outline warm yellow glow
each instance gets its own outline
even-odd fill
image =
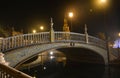
[[[101,0],[98,2],[102,3],[106,3],[108,1],[106,0]]]
[[[119,38],[120,37],[120,33],[118,33]]]
[[[107,5],[110,4],[108,0],[94,0],[95,2],[95,7],[101,8],[105,8],[109,6]]]
[[[33,33],[36,33],[36,30],[33,30]]]
[[[107,4],[107,0],[98,0],[99,7],[101,5],[102,6],[106,6]]]
[[[71,19],[73,16],[73,12],[69,12],[69,14],[68,14]]]
[[[42,26],[40,26],[40,30],[44,30],[44,27]]]

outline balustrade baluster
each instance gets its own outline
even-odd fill
[[[25,35],[25,46],[27,46],[27,35]]]
[[[40,34],[40,44],[41,42],[41,32]]]
[[[8,45],[9,43],[9,50],[11,47],[11,37],[7,39],[9,39]]]
[[[5,49],[5,40],[3,40],[3,45],[2,46],[4,52]]]
[[[21,42],[21,46],[23,46],[23,37],[22,34],[20,38],[21,38],[20,42],[21,40],[20,44]]]
[[[29,37],[30,35],[28,33],[27,38],[27,45],[29,45],[29,39],[30,41]]]
[[[30,45],[31,45],[33,40],[32,39],[32,34],[30,34]]]
[[[40,32],[38,35],[38,45],[40,42]]]

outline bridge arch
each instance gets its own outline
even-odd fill
[[[101,56],[103,57],[105,65],[109,64],[108,63],[107,51],[103,48],[95,46],[96,45],[91,45],[83,43],[74,42],[74,43],[72,46],[71,43],[67,42],[69,43],[60,42],[62,43],[51,43],[39,45],[25,46],[27,47],[20,48],[13,50],[12,50],[9,52],[5,54],[5,57],[6,61],[10,62],[10,66],[15,67],[19,66],[19,65],[25,61],[27,59],[31,57],[40,53],[41,52],[52,49],[56,49],[65,47],[69,47],[69,48],[73,47],[77,47],[89,49],[95,52]],[[14,59],[15,57],[15,61]]]

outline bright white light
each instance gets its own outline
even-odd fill
[[[43,30],[45,28],[42,26],[40,26],[40,30]]]
[[[53,59],[54,57],[55,56],[50,56],[50,59]]]
[[[109,0],[94,0],[95,2],[95,7],[101,8],[104,9],[102,8],[107,8],[110,3],[109,4]]]
[[[101,3],[106,3],[106,0],[101,0]]]
[[[50,55],[53,55],[53,52],[51,50]]]
[[[118,35],[120,38],[120,33]]]
[[[33,33],[36,33],[36,30],[33,30]]]
[[[69,12],[69,17],[72,18],[73,16],[73,12]]]
[[[45,70],[46,68],[47,67],[42,68]]]

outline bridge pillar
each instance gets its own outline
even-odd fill
[[[54,36],[53,23],[52,17],[51,19],[51,23],[50,36],[50,42],[54,42],[54,38],[55,40]]]

